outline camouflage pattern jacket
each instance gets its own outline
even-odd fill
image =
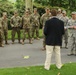
[[[3,30],[8,30],[8,19],[6,18],[5,20],[2,16],[2,22]]]
[[[70,34],[70,36],[76,37],[76,29],[70,28],[72,26],[76,26],[76,20],[73,20],[72,18],[68,21],[66,29],[67,28],[69,28]]]
[[[50,19],[51,15],[51,13],[47,14],[46,14],[46,13],[42,15],[40,21],[43,26],[44,29],[45,22],[49,19]]]
[[[40,15],[38,13],[36,14],[33,13],[31,16],[32,20],[32,26],[39,26],[40,24],[39,23]]]
[[[22,17],[22,21],[23,29],[26,28],[30,28],[31,26],[31,16],[29,15],[25,15]]]
[[[13,16],[11,19],[10,24],[11,22],[11,27],[21,27],[21,19],[18,15],[17,17]]]

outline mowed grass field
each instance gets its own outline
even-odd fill
[[[42,66],[38,66],[26,67],[12,68],[6,68],[0,69],[0,75],[76,75],[76,63],[66,63],[68,64],[64,64],[62,68],[60,70],[56,68],[56,66],[55,65],[51,65],[50,70],[49,71],[44,69],[44,67]]]
[[[8,30],[8,39],[11,39],[12,36],[11,36],[11,30]],[[42,29],[39,30],[39,37],[42,38],[42,34],[43,34]],[[23,37],[23,31],[21,30],[21,38]],[[18,37],[17,37],[17,33],[16,34],[15,37],[17,39]],[[25,36],[28,38],[28,35]],[[34,36],[36,38],[36,35]],[[35,34],[36,34],[36,33]]]

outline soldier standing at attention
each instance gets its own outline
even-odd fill
[[[76,12],[72,12],[72,17],[68,22],[68,26],[65,28],[69,28],[70,33],[70,37],[71,47],[71,51],[69,55],[68,53],[68,56],[75,55],[76,57]],[[74,51],[75,49],[75,53],[74,55]]]
[[[8,22],[7,13],[5,12],[3,12],[2,23],[3,29],[3,33],[5,37],[5,44],[9,44],[7,40],[8,40]]]
[[[31,26],[31,15],[30,15],[28,10],[26,10],[24,16],[23,14],[22,20],[23,32],[23,36],[22,43],[24,46],[24,41],[26,37],[27,32],[28,33],[29,43],[32,44],[31,35],[30,36],[31,30],[30,32]]]
[[[40,26],[39,22],[40,16],[37,11],[37,8],[34,8],[34,13],[31,15],[32,19],[32,41],[34,38],[34,34],[36,30],[36,39],[40,40],[39,39],[39,24]]]
[[[61,19],[62,15],[62,11],[59,7],[57,15],[58,20],[59,19]]]
[[[66,10],[62,11],[62,15],[63,15],[61,18],[61,19],[64,23],[65,28],[66,27],[69,19],[66,15],[66,11],[64,11]],[[68,42],[68,29],[65,29],[65,33],[63,37],[65,45],[65,48],[68,49],[68,44],[67,46]]]
[[[11,19],[10,24],[11,22],[12,32],[12,44],[14,44],[15,39],[15,35],[17,31],[18,37],[18,43],[22,43],[20,41],[20,31],[21,23],[21,19],[18,15],[18,12],[16,11],[15,10],[14,15]]]
[[[42,25],[42,30],[44,30],[45,23],[49,18],[50,20],[51,15],[50,10],[51,9],[47,8],[46,7],[45,12],[41,17],[41,20],[40,21]],[[45,45],[46,47],[45,40],[45,35],[43,33],[43,46],[42,50],[46,50]]]
[[[0,47],[4,47],[3,42],[3,28],[2,23],[2,19],[0,17]]]

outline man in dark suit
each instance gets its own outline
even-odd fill
[[[54,8],[51,12],[52,16],[52,18],[46,21],[44,29],[44,33],[46,37],[45,41],[46,39],[46,59],[44,67],[47,71],[48,70],[50,69],[50,65],[52,53],[54,50],[55,54],[56,66],[59,70],[62,66],[61,59],[60,51],[60,47],[62,44],[62,36],[64,33],[64,23],[60,20],[57,18],[56,19],[57,12]]]

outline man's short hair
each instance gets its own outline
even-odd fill
[[[51,15],[54,16],[58,15],[57,14],[57,10],[56,9],[52,9],[51,11]]]

